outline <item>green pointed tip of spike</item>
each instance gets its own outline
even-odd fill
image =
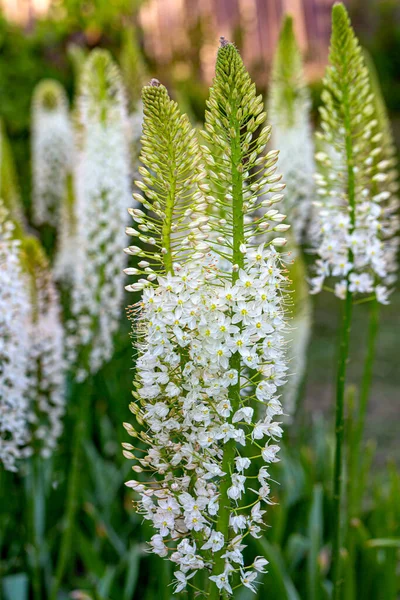
[[[66,102],[66,96],[64,88],[62,86],[58,81],[50,79],[45,79],[39,83],[36,87],[34,95],[34,102],[40,105],[48,111],[57,110],[62,103]]]
[[[239,56],[239,54],[234,44],[228,41],[225,37],[221,36],[219,40],[218,57],[218,59],[228,57],[235,55]]]
[[[287,41],[294,37],[293,24],[293,17],[290,15],[285,15],[282,25],[281,29],[280,38],[281,40],[285,40]]]
[[[98,88],[93,90],[97,93],[99,100],[104,100],[107,94],[108,89],[107,72],[111,62],[111,57],[107,51],[100,49],[96,49],[90,55],[85,64],[86,73],[93,73],[94,78]]]
[[[82,95],[89,101],[89,110],[100,114],[100,118],[102,122],[106,122],[109,110],[119,102],[123,101],[121,76],[120,72],[109,51],[102,49],[95,49],[89,55],[85,61],[82,70],[80,85],[82,91]]]
[[[295,36],[292,17],[288,14],[284,19],[281,28],[276,51],[273,60],[272,72],[271,99],[270,107],[273,113],[279,114],[280,120],[290,127],[294,124],[296,116],[295,106],[301,95],[306,96],[303,72],[302,55]]]
[[[115,80],[118,76],[118,71],[110,53],[106,50],[102,49],[95,49],[90,54],[85,61],[83,74],[88,80],[93,87],[91,93],[94,99],[104,100],[112,92]]]
[[[23,265],[26,271],[30,272],[34,271],[36,267],[42,268],[46,268],[48,264],[48,260],[46,256],[45,252],[40,242],[36,237],[30,235],[23,238],[21,243],[21,247],[23,259]]]
[[[163,85],[156,79],[152,79],[147,85],[143,86],[142,91],[142,100],[145,106],[151,113],[153,109],[153,105],[155,101],[160,102],[168,102],[170,99],[168,93],[167,88]]]
[[[347,10],[343,3],[334,3],[332,10],[332,27],[338,26],[349,25],[349,18]]]
[[[277,52],[275,58],[275,69],[281,70],[284,78],[290,76],[293,71],[297,71],[298,67],[298,61],[300,57],[300,52],[295,36],[292,16],[286,15],[283,21],[279,36]]]
[[[216,65],[216,76],[227,78],[233,81],[233,80],[239,73],[244,71],[244,67],[242,59],[235,45],[227,40],[223,36],[220,39],[220,45],[218,49]]]

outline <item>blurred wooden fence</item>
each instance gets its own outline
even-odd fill
[[[263,71],[270,61],[276,43],[283,14],[290,13],[294,16],[297,36],[306,57],[309,77],[319,73],[326,60],[330,31],[330,16],[331,8],[335,0],[144,0],[138,16],[139,22],[143,31],[143,41],[147,54],[160,65],[181,61],[181,66],[183,70],[187,57],[198,66],[198,76],[208,82],[212,77],[214,58],[219,36],[224,35],[227,39],[235,41],[239,47],[246,63],[256,76],[258,70]],[[6,17],[25,24],[46,13],[51,5],[51,0],[0,0],[0,6]]]
[[[144,42],[147,53],[159,63],[170,63],[171,59],[183,60],[191,53],[191,48],[200,46],[199,59],[199,67],[205,80],[211,80],[218,38],[222,35],[238,44],[247,65],[251,66],[255,71],[268,65],[275,47],[282,17],[286,12],[294,15],[297,38],[308,60],[309,77],[313,77],[313,71],[319,72],[326,59],[329,44],[331,8],[335,0],[150,0],[142,7],[139,18],[144,32]]]

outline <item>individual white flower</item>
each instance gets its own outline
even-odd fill
[[[240,579],[243,585],[248,588],[255,593],[257,591],[255,585],[254,587],[254,583],[257,577],[257,572],[245,571],[241,568],[240,575]]]
[[[72,166],[73,148],[72,130],[69,118],[67,96],[61,84],[54,80],[44,80],[39,83],[34,92],[32,104],[32,158],[33,180],[33,215],[35,224],[40,225],[47,223],[54,226],[58,225],[60,210],[62,204],[67,193],[67,178]]]
[[[226,591],[230,594],[233,594],[232,589],[229,582],[229,573],[225,572],[221,574],[216,576],[210,576],[210,580],[215,582],[217,586],[218,589],[222,591]]]
[[[163,540],[163,537],[159,534],[157,534],[152,537],[150,542],[149,543],[149,544],[152,548],[154,553],[161,557],[164,557],[168,555],[168,549]]]
[[[261,556],[257,556],[254,561],[253,566],[255,570],[261,573],[265,573],[266,572],[265,567],[269,564],[268,560]]]
[[[235,458],[235,466],[237,471],[242,472],[248,468],[249,468],[251,464],[251,460],[249,458],[245,457],[240,457],[240,456]]]
[[[375,287],[375,291],[378,302],[382,304],[389,304],[389,293],[386,287],[379,285]]]
[[[246,480],[246,476],[235,473],[233,473],[231,477],[232,485],[228,489],[227,493],[230,498],[234,500],[240,499],[242,495],[245,490],[244,484]]]
[[[207,550],[211,548],[212,552],[216,552],[222,549],[224,545],[224,537],[222,533],[216,531],[212,531],[209,538],[205,544],[200,548],[203,550]]]
[[[190,580],[195,574],[196,573],[192,573],[187,576],[181,571],[175,571],[174,574],[176,579],[173,583],[175,586],[174,592],[177,593],[181,592],[182,590],[186,588],[188,580]]]

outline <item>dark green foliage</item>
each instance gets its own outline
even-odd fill
[[[30,183],[31,179],[29,135],[30,127],[30,107],[33,90],[39,81],[44,78],[51,78],[59,80],[71,93],[72,83],[71,72],[65,52],[65,37],[57,27],[43,26],[38,26],[33,33],[28,34],[19,28],[5,21],[0,14],[0,115],[4,120],[13,147],[22,193],[24,205],[29,209],[30,201]]]

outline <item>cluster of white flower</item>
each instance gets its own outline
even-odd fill
[[[62,432],[62,420],[65,408],[65,373],[63,357],[63,328],[61,323],[59,298],[47,264],[36,264],[32,274],[33,280],[31,287],[34,291],[32,315],[26,327],[29,338],[28,360],[29,390],[29,416],[31,436],[31,444],[34,452],[46,458],[51,455]]]
[[[21,270],[20,255],[20,243],[13,238],[14,225],[8,220],[5,209],[0,205],[0,460],[6,469],[15,471],[19,460],[28,454],[29,430],[27,425],[28,395],[29,380],[27,375],[27,371],[29,359],[27,351],[28,343],[28,333],[25,324],[30,317],[31,311],[29,297],[27,291],[27,282]]]
[[[120,225],[127,219],[127,209],[130,203],[130,175],[128,142],[126,134],[126,103],[119,72],[106,51],[95,50],[87,59],[82,72],[81,96],[78,101],[81,125],[81,141],[79,145],[79,159],[77,165],[75,211],[76,226],[75,251],[76,262],[74,271],[72,297],[72,320],[67,324],[69,331],[67,361],[77,365],[77,379],[83,381],[88,373],[97,371],[112,355],[113,337],[118,325],[124,289],[123,280],[124,256],[119,250],[124,244],[124,234]]]
[[[283,432],[275,417],[282,415],[279,389],[286,382],[285,323],[287,272],[277,248],[287,241],[275,235],[286,231],[285,216],[275,208],[282,198],[283,183],[276,171],[277,151],[264,152],[271,128],[265,125],[257,137],[253,134],[265,121],[263,105],[235,47],[221,37],[214,84],[211,89],[203,137],[207,144],[199,148],[198,138],[189,121],[156,79],[143,89],[144,117],[139,188],[143,194],[133,195],[149,213],[135,207],[129,211],[137,226],[126,231],[147,246],[131,246],[125,250],[140,261],[125,273],[141,277],[126,289],[143,292],[142,300],[134,308],[138,352],[134,398],[131,408],[140,430],[125,422],[126,431],[140,442],[123,444],[125,458],[137,461],[132,468],[139,477],[126,483],[141,496],[136,508],[157,530],[150,543],[152,551],[176,563],[175,582],[176,593],[194,584],[192,578],[198,569],[206,572],[210,600],[219,597],[221,590],[229,594],[240,583],[254,591],[257,572],[263,572],[268,561],[260,557],[245,565],[244,554],[247,539],[261,535],[266,504],[272,504],[269,465],[278,461],[279,441]],[[265,232],[271,231],[271,241],[265,242]],[[272,197],[264,199],[265,186]],[[261,207],[271,209],[260,216]]]
[[[132,480],[126,484],[140,493],[139,511],[152,522],[157,532],[150,541],[153,551],[161,556],[168,556],[180,568],[176,573],[176,591],[180,591],[197,569],[212,569],[214,553],[223,551],[224,572],[211,577],[218,587],[232,594],[231,579],[236,572],[243,584],[253,590],[256,571],[263,571],[267,561],[258,557],[249,567],[244,565],[243,551],[246,535],[259,536],[263,525],[263,504],[271,503],[268,464],[276,462],[282,430],[275,418],[282,413],[278,389],[285,381],[287,367],[284,359],[282,291],[286,284],[285,269],[281,267],[275,247],[262,245],[251,249],[243,248],[245,267],[239,270],[236,283],[227,283],[223,276],[218,283],[218,271],[211,262],[183,267],[174,264],[174,274],[158,278],[158,285],[144,289],[139,315],[145,334],[138,344],[137,379],[137,396],[139,403],[130,405],[139,422],[146,424],[145,430],[137,434],[129,424],[125,424],[127,431],[149,445],[149,449],[133,468],[135,472],[150,471],[154,478],[144,483]],[[229,539],[215,529],[218,515],[229,508]],[[227,485],[227,495],[234,506],[219,506],[220,489]],[[223,448],[231,442],[232,457],[222,460]],[[134,458],[132,444],[124,444],[126,458]],[[234,356],[238,359],[236,368],[232,367]]]
[[[292,17],[286,17],[283,25],[274,59],[268,105],[269,116],[272,126],[272,144],[274,148],[279,148],[279,158],[278,163],[280,171],[284,173],[286,186],[284,203],[286,213],[290,215],[292,226],[292,230],[296,243],[302,243],[310,215],[311,203],[316,190],[313,176],[315,171],[314,152],[310,119],[311,100],[304,76],[301,54],[294,35]]]
[[[399,227],[398,218],[392,208],[387,209],[382,203],[390,194],[384,191],[378,192],[371,197],[372,191],[368,186],[359,191],[361,201],[355,205],[355,223],[353,227],[339,182],[337,186],[330,184],[330,197],[325,197],[319,211],[320,237],[318,249],[319,258],[316,263],[316,275],[312,280],[312,292],[317,294],[321,289],[327,276],[338,277],[339,281],[335,283],[335,293],[339,298],[344,299],[347,289],[353,293],[375,295],[379,303],[388,303],[388,287],[396,280],[398,240],[395,236]],[[320,174],[317,179],[322,194],[327,194],[326,179]],[[377,177],[385,178],[384,173],[378,173]]]
[[[39,242],[31,237],[17,239],[15,225],[8,220],[6,211],[0,206],[0,458],[6,469],[16,470],[19,460],[37,452],[46,458],[51,454],[62,431],[61,421],[64,411],[63,329],[61,324],[58,297],[47,262]]]
[[[47,223],[54,226],[58,225],[60,207],[67,192],[67,176],[72,167],[73,145],[72,129],[69,119],[67,98],[64,89],[57,81],[49,80],[44,80],[37,87],[34,93],[32,107],[32,152],[33,186],[33,213],[34,221],[38,226]]]

